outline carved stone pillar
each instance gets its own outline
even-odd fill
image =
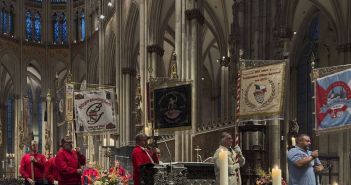
[[[131,76],[134,76],[135,72],[133,69],[129,68],[122,68],[122,72],[123,88],[122,87],[124,93],[121,95],[123,95],[122,100],[123,100],[124,110],[121,110],[123,114],[123,122],[121,123],[122,127],[121,134],[121,138],[124,144],[124,145],[128,145],[131,141],[135,140],[129,136],[131,136],[131,132],[135,127],[136,126],[131,124],[131,115],[132,109],[131,109],[133,101],[132,102],[131,93]]]
[[[193,159],[192,155],[193,151],[192,141],[193,135],[196,131],[197,125],[199,125],[199,116],[200,108],[198,99],[199,79],[199,74],[198,76],[199,68],[199,57],[201,57],[201,46],[199,43],[199,37],[198,37],[201,27],[204,23],[204,17],[200,9],[194,7],[198,2],[194,2],[194,6],[193,8],[185,11],[186,18],[190,23],[190,51],[191,55],[190,62],[191,69],[190,74],[190,78],[192,81],[192,132],[190,133],[183,133],[183,134],[187,140],[183,141],[186,142],[185,146],[191,146],[185,151],[186,153],[185,161],[192,161]]]
[[[149,58],[151,58],[150,62],[150,66],[148,67],[151,67],[152,71],[149,71],[153,77],[157,77],[157,62],[161,60],[163,55],[164,55],[164,50],[160,45],[155,44],[147,46],[147,51],[151,57]]]
[[[229,70],[230,58],[228,57],[223,57],[218,61],[220,62],[221,70],[221,121],[222,123],[228,121],[230,118],[228,110],[229,110],[229,103],[230,105],[229,98],[229,73],[228,75]]]

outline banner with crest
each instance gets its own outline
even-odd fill
[[[285,63],[278,63],[280,64],[269,65],[262,67],[258,67],[250,69],[245,69],[241,70],[240,74],[241,78],[240,83],[240,99],[239,116],[240,120],[260,120],[271,119],[276,118],[281,116],[283,109],[284,88],[285,72]]]
[[[179,127],[186,128],[191,127],[191,87],[190,83],[185,85],[182,85],[154,90],[154,97],[155,119],[155,129],[179,129]]]
[[[74,102],[76,122],[76,133],[89,132],[102,132],[100,131],[107,132],[105,131],[112,132],[117,132],[116,125],[114,93],[113,89],[106,89],[102,90],[94,90],[86,91],[74,92]]]
[[[347,127],[351,127],[351,69],[349,69],[316,79],[315,87],[316,93],[316,127],[317,131],[330,130]]]

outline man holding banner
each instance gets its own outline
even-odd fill
[[[55,159],[55,163],[58,171],[58,179],[59,185],[80,185],[81,183],[81,175],[83,171],[82,170],[81,166],[85,165],[86,161],[85,156],[81,154],[80,153],[79,148],[76,148],[76,150],[72,150],[72,139],[68,136],[65,137],[65,138],[61,140],[62,148],[58,151]]]
[[[44,172],[45,168],[46,158],[43,154],[38,153],[38,142],[33,140],[31,143],[31,148],[30,146],[31,152],[29,153],[24,155],[21,160],[20,164],[20,168],[19,170],[21,175],[25,180],[25,185],[44,185]]]
[[[238,144],[238,137],[235,141],[235,145],[233,149],[232,147],[233,143],[232,135],[227,132],[223,132],[219,147],[216,151],[214,155],[215,162],[215,166],[216,184],[219,185],[241,185],[241,182],[240,167],[244,165],[245,163],[245,159]]]

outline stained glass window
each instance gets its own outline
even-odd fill
[[[10,12],[9,17],[9,33],[13,34],[14,32],[14,13],[12,12]]]
[[[62,37],[61,35],[62,41],[63,43],[67,43],[67,22],[66,17],[64,13],[62,13],[62,18],[61,31]]]
[[[41,41],[41,17],[39,13],[40,12],[36,13],[34,20],[35,37],[35,41]]]
[[[51,0],[51,3],[57,4],[64,3],[67,1],[65,0]]]
[[[0,22],[1,30],[2,32],[2,28],[3,22],[2,24],[3,20],[3,11],[0,11]]]
[[[1,18],[2,23],[1,27],[2,25],[2,33],[7,33],[8,18],[8,14],[3,8]]]
[[[33,25],[31,15],[31,13],[29,9],[26,13],[25,18],[25,22],[26,38],[28,40],[32,40],[32,29]]]
[[[54,43],[58,43],[59,39],[59,20],[57,14],[55,13],[53,17],[53,37]]]
[[[81,40],[84,41],[86,36],[85,25],[85,18],[84,11],[81,16],[81,33],[82,37]]]
[[[13,100],[12,98],[8,98],[7,101],[7,107],[6,105],[7,117],[6,128],[7,132],[6,134],[7,138],[6,143],[7,141],[7,152],[10,153],[14,153],[13,148],[13,139],[14,141],[13,132]]]

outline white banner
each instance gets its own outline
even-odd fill
[[[267,119],[272,116],[276,116],[281,114],[282,110],[283,99],[284,89],[285,67],[285,63],[279,63],[281,64],[270,65],[262,67],[252,68],[254,69],[241,70],[241,81],[240,88],[241,86],[240,103],[240,109],[239,113],[240,119],[247,118],[252,119],[256,119],[260,120]]]
[[[102,131],[117,132],[115,115],[114,110],[115,104],[114,98],[114,94],[112,89],[104,90],[98,90],[75,92],[74,95],[74,102],[76,114],[76,133],[85,132],[98,132]]]

